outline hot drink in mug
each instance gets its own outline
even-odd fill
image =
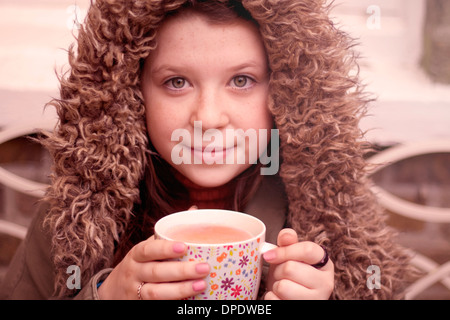
[[[194,299],[238,300],[251,299],[256,299],[261,279],[262,259],[261,255],[276,246],[265,242],[266,227],[262,221],[250,215],[238,212],[226,210],[216,210],[205,209],[201,210],[192,210],[175,213],[160,219],[155,226],[155,238],[185,242],[188,247],[187,253],[180,260],[206,262],[210,265],[210,275],[206,278],[207,286],[205,291],[191,298]]]

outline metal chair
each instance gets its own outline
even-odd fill
[[[425,222],[429,222],[446,224],[450,223],[450,208],[441,208],[421,205],[404,200],[390,193],[379,186],[376,185],[372,187],[373,191],[377,196],[381,205],[388,210],[403,216]],[[450,140],[437,140],[435,141],[425,141],[398,145],[385,150],[371,157],[368,161],[376,166],[371,173],[371,175],[395,162],[416,156],[437,153],[450,153]],[[440,281],[450,291],[450,261],[440,265],[431,259],[417,252],[411,250],[413,265],[426,273],[424,277],[418,280],[407,289],[406,299],[413,299],[428,288]]]
[[[44,194],[47,185],[19,176],[11,172],[0,166],[0,183],[7,187],[17,191],[40,199]],[[53,130],[56,121],[49,120],[45,120],[38,123],[31,121],[9,126],[4,128],[0,132],[0,144],[21,137],[33,134],[43,129],[49,131]],[[24,239],[27,231],[27,228],[21,225],[2,219],[0,219],[0,233],[6,234],[20,239]]]

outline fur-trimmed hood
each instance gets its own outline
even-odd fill
[[[258,23],[268,57],[270,72],[270,86],[269,107],[280,135],[280,175],[284,183],[289,206],[288,221],[303,240],[310,240],[327,246],[335,266],[336,284],[332,299],[401,298],[407,259],[403,251],[395,246],[390,233],[384,226],[381,211],[369,189],[364,158],[367,149],[358,126],[359,119],[364,113],[368,100],[360,86],[350,38],[334,26],[327,14],[324,0],[242,0],[243,5]],[[51,102],[57,109],[60,121],[55,131],[44,140],[54,159],[52,182],[45,199],[52,204],[47,220],[53,231],[54,262],[58,271],[57,289],[64,294],[67,265],[80,265],[82,275],[90,275],[111,265],[115,247],[133,214],[133,208],[139,201],[139,185],[144,176],[149,142],[146,132],[145,111],[140,86],[141,64],[155,46],[156,31],[167,13],[178,8],[186,1],[149,0],[96,0],[91,6],[85,23],[79,33],[76,51],[72,48],[69,53],[70,71],[61,81],[61,97]],[[377,265],[381,271],[381,289],[369,290],[366,284],[368,266]]]

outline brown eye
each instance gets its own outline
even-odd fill
[[[246,86],[247,84],[247,77],[245,76],[238,76],[233,79],[234,86],[241,88]]]
[[[184,87],[186,83],[186,80],[182,78],[174,78],[170,80],[170,84],[176,89],[180,89]]]

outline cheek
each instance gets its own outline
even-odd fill
[[[163,142],[168,140],[170,141],[171,134],[169,124],[171,123],[166,123],[165,119],[170,119],[155,108],[150,106],[146,103],[146,121],[148,133],[150,139],[153,145],[158,149],[159,149],[163,146]]]
[[[266,86],[261,86],[259,93],[255,98],[254,103],[253,101],[254,110],[253,114],[255,119],[259,122],[259,128],[272,128],[272,115],[269,109],[268,104],[269,99],[268,96],[268,85],[264,85]]]
[[[263,98],[257,99],[253,105],[253,112],[249,113],[253,116],[249,117],[247,116],[249,127],[252,127],[256,129],[265,129],[269,130],[273,128],[273,118],[271,112],[269,111],[267,98]]]
[[[265,100],[264,105],[259,111],[260,111],[258,121],[258,128],[265,130],[258,135],[259,140],[260,139],[264,139],[265,144],[269,142],[271,138],[271,132],[274,127],[274,122],[273,117],[269,109],[267,104],[267,100]],[[265,132],[266,133],[265,138],[263,138],[261,134]],[[259,150],[260,152],[266,150]]]

